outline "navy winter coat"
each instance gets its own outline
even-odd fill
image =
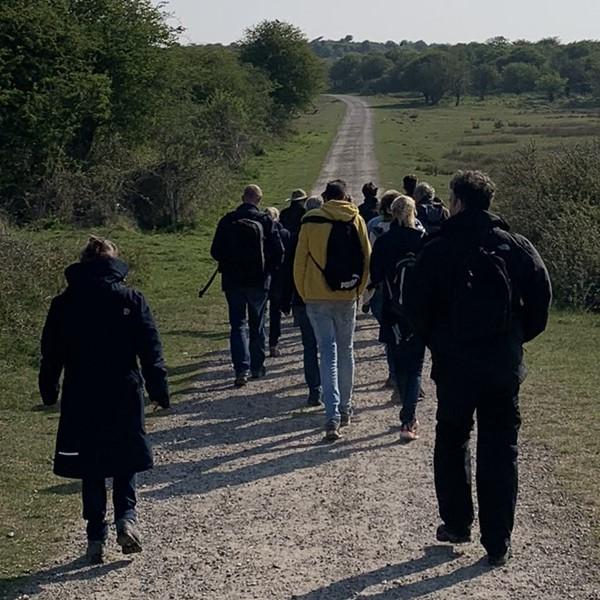
[[[109,477],[148,470],[153,464],[151,450],[145,437],[143,381],[151,400],[166,408],[169,404],[166,367],[163,359],[160,339],[150,310],[142,294],[123,285],[129,267],[119,259],[100,259],[90,262],[72,264],[65,273],[69,287],[52,301],[42,335],[39,386],[43,404],[54,405],[59,397],[61,372],[64,371],[61,400],[61,411],[55,451],[54,472],[60,476],[78,478],[93,476]],[[138,358],[143,375],[143,380],[138,365]]]

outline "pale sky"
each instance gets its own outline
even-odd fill
[[[328,39],[339,39],[350,33],[358,42],[367,39],[378,41],[424,40],[429,43],[436,42],[484,41],[488,38],[501,35],[513,40],[518,39],[538,40],[547,37],[558,37],[565,42],[584,39],[600,39],[600,0],[166,0],[166,10],[177,17],[171,22],[186,27],[181,43],[230,43],[241,38],[246,28],[265,19],[277,19],[293,23],[302,29],[310,39],[322,36]],[[159,4],[159,0],[152,0],[154,4]]]

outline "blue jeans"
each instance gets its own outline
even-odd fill
[[[87,521],[87,538],[92,541],[102,541],[106,539],[108,534],[108,525],[105,520],[107,503],[106,486],[106,480],[102,477],[83,477],[82,485],[83,518]],[[136,496],[136,481],[135,474],[127,474],[113,477],[113,502],[115,518],[115,522],[123,519],[136,520],[135,506],[137,501]]]
[[[373,315],[376,319],[382,328],[383,316],[383,291],[379,285],[375,290],[370,302],[371,310]],[[395,362],[393,356],[393,350],[389,343],[384,343],[387,363],[388,367],[388,374],[391,379],[395,381]]]
[[[246,375],[250,369],[253,373],[258,373],[263,368],[265,359],[265,315],[268,293],[263,287],[240,288],[229,289],[225,293],[228,304],[230,328],[230,346],[233,365],[236,375]]]
[[[356,301],[332,301],[307,303],[306,310],[314,331],[320,355],[320,370],[323,395],[327,422],[334,422],[339,423],[341,414],[352,414],[352,393],[354,373],[353,337],[355,328],[356,310]]]
[[[319,369],[319,364],[317,343],[311,323],[308,317],[305,305],[295,305],[292,309],[295,322],[300,329],[303,347],[304,371],[305,380],[309,390],[310,396],[320,398],[321,394],[321,381]]]
[[[420,391],[425,349],[425,344],[414,334],[409,340],[403,340],[390,345],[395,365],[395,382],[397,386],[402,404],[402,408],[400,412],[400,421],[404,424],[410,424],[416,417],[416,407]]]

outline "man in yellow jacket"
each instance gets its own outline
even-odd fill
[[[352,413],[352,391],[354,375],[353,338],[355,324],[357,301],[367,284],[370,252],[367,228],[357,208],[348,198],[344,180],[333,180],[328,183],[322,195],[325,202],[322,208],[309,211],[303,219],[294,261],[294,280],[298,292],[306,304],[307,313],[314,330],[320,355],[320,370],[326,416],[326,438],[331,441],[340,439],[340,426],[349,425]]]

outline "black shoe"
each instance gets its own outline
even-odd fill
[[[436,537],[437,541],[442,542],[448,542],[454,544],[460,544],[467,543],[471,542],[471,533],[469,529],[462,533],[458,533],[451,531],[447,528],[445,524],[441,524],[437,529],[436,533]]]
[[[351,421],[351,414],[349,413],[341,413],[340,418],[340,426],[343,427],[350,425]]]
[[[242,387],[246,385],[247,385],[248,380],[247,375],[243,374],[239,374],[241,375],[236,375],[234,382],[234,386],[238,388]]]
[[[116,523],[117,533],[117,542],[122,548],[123,554],[130,554],[142,552],[141,535],[134,521],[129,519],[121,519]]]
[[[488,554],[488,564],[493,567],[499,567],[504,566],[508,562],[512,555],[512,551],[510,545],[509,545],[503,553],[497,554]]]
[[[106,544],[104,540],[88,540],[86,555],[86,559],[88,560],[90,564],[95,565],[104,563],[106,559]]]
[[[251,379],[258,379],[262,378],[266,376],[266,369],[267,368],[263,367],[257,371],[253,371],[251,374]]]
[[[320,398],[321,398],[321,394],[319,393],[310,393],[308,398],[307,401],[307,406],[312,407],[318,407],[322,405]]]

